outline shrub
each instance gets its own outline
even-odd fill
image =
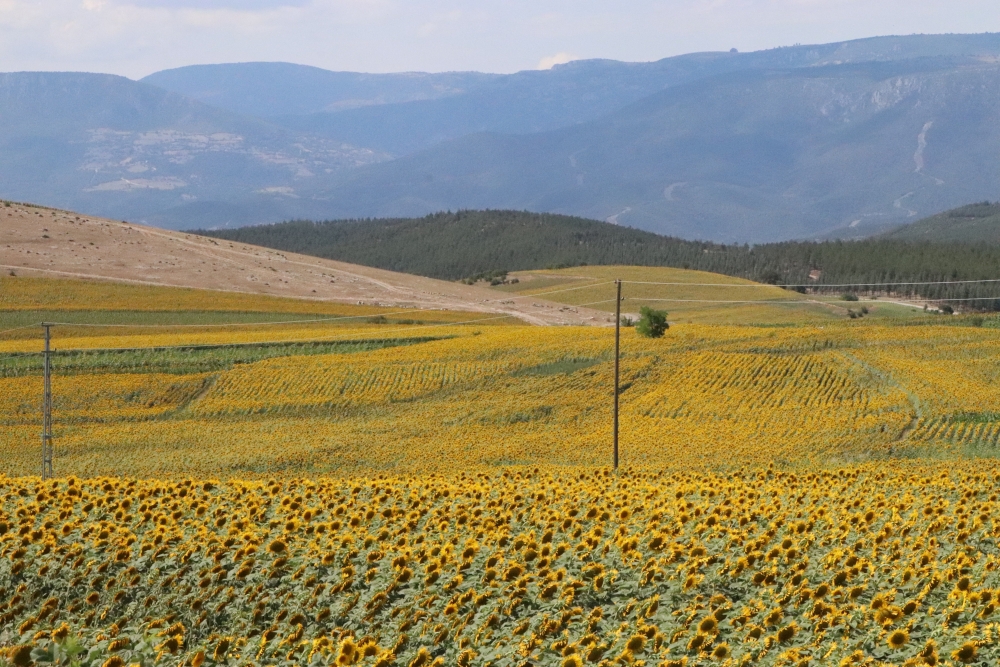
[[[858,296],[852,293],[846,292],[841,295],[841,300],[855,302],[859,300]]]
[[[636,332],[644,337],[655,338],[662,337],[669,326],[666,319],[668,312],[655,310],[647,306],[640,307],[640,318],[636,326]]]

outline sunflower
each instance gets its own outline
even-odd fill
[[[977,651],[977,647],[975,643],[970,641],[964,643],[961,647],[952,653],[952,658],[963,663],[971,663],[976,659]]]
[[[777,637],[779,642],[784,643],[789,642],[795,635],[798,629],[796,623],[792,623],[778,630]]]
[[[641,634],[636,634],[630,637],[625,648],[633,653],[641,653],[645,647],[646,637]]]
[[[342,640],[339,646],[336,661],[336,665],[349,665],[354,663],[358,655],[358,650],[353,637],[348,636]]]
[[[564,657],[560,667],[583,667],[583,662],[579,655],[574,653]]]
[[[905,630],[901,629],[893,632],[887,637],[887,642],[892,649],[900,649],[909,642],[909,633]]]
[[[699,632],[706,634],[714,634],[718,628],[718,622],[716,618],[710,615],[705,617],[699,624],[698,628]]]
[[[217,662],[224,661],[230,649],[232,643],[232,639],[227,637],[220,640],[213,652],[213,659]]]

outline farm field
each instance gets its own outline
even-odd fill
[[[113,665],[559,665],[991,665],[1000,658],[997,491],[1000,443],[1000,333],[992,321],[911,313],[849,319],[824,305],[786,304],[751,325],[711,322],[722,312],[716,303],[693,306],[658,340],[622,329],[621,472],[610,472],[613,328],[536,327],[486,313],[421,312],[422,323],[382,311],[302,311],[278,298],[254,311],[189,294],[186,306],[151,297],[135,328],[112,292],[61,301],[41,286],[26,312],[46,312],[61,322],[73,311],[113,328],[58,327],[53,382],[57,479],[39,480],[40,371],[38,327],[0,336],[0,663]],[[353,320],[245,328],[226,317],[250,315],[358,316]]]
[[[703,324],[776,325],[791,326],[839,321],[864,306],[870,318],[890,321],[920,319],[927,316],[920,307],[899,302],[891,298],[874,299],[863,297],[860,302],[846,302],[834,294],[802,294],[778,287],[712,273],[663,267],[582,266],[563,269],[513,272],[509,277],[519,282],[496,287],[501,291],[526,296],[539,292],[549,292],[562,288],[577,287],[571,291],[551,293],[547,298],[570,305],[586,304],[595,310],[614,311],[614,295],[606,284],[616,279],[628,281],[623,287],[623,312],[636,316],[640,307],[644,305],[669,311],[672,321]]]

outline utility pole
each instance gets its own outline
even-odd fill
[[[53,478],[53,468],[52,461],[53,455],[52,432],[52,420],[51,416],[52,406],[51,381],[50,344],[50,323],[41,323],[44,330],[44,358],[43,421],[42,446],[42,480]]]
[[[619,465],[619,393],[620,349],[621,302],[621,281],[619,278],[616,282],[617,293],[616,300],[615,323],[615,353],[614,376],[614,406],[613,429],[613,468],[617,472]]]

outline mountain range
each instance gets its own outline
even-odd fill
[[[732,242],[865,235],[969,202],[1000,197],[1000,34],[888,37],[742,53],[689,54],[646,64],[591,60],[515,74],[449,73],[357,74],[279,63],[203,65],[159,72],[137,81],[109,75],[73,73],[17,73],[0,75],[0,196],[174,228],[230,227],[295,218],[404,217],[455,209],[508,208],[579,215],[675,236]]]

